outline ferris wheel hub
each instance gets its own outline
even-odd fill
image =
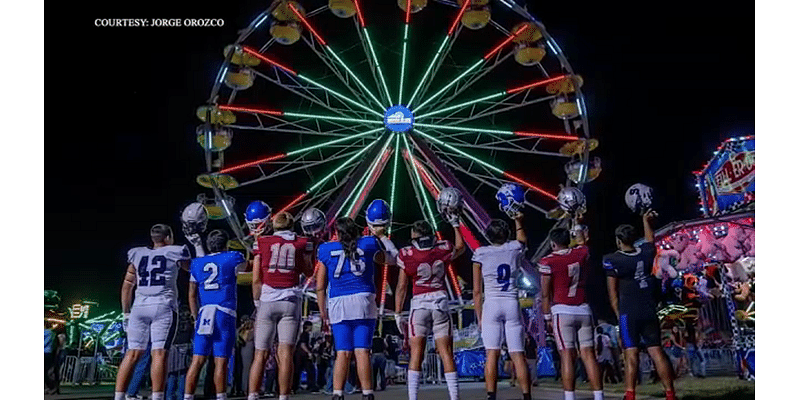
[[[387,129],[393,132],[405,132],[409,131],[413,128],[414,116],[410,109],[401,105],[396,105],[389,108],[384,115],[384,123]]]

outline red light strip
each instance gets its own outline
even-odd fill
[[[410,21],[411,7],[411,0],[407,0],[406,14],[405,19],[405,24],[407,24],[408,25]]]
[[[231,167],[226,168],[219,171],[221,173],[226,173],[234,171],[248,167],[253,166],[271,161],[272,161],[286,157],[285,153],[280,154],[257,160],[239,165]]]
[[[507,177],[532,189],[539,193],[548,197],[554,200],[558,200],[556,196],[524,180],[507,172],[502,173]]]
[[[284,115],[282,111],[250,108],[230,106],[226,105],[220,105],[218,109],[225,110],[235,111],[271,115],[280,116]]]
[[[288,3],[290,8],[301,21],[304,25],[314,36],[323,46],[327,45],[325,41],[322,38],[313,28],[305,18],[301,15],[297,9],[292,3]]]
[[[535,137],[554,139],[561,140],[577,140],[582,139],[577,136],[561,135],[548,134],[544,134],[533,132],[527,132],[515,131],[514,134],[518,136]]]
[[[385,307],[386,293],[387,282],[388,280],[388,264],[384,264],[383,271],[383,275],[381,291],[381,297],[380,301],[381,309],[382,311]]]
[[[516,37],[521,33],[527,29],[528,29],[529,25],[525,24],[513,34],[513,35],[506,39],[501,43],[485,56],[484,55],[484,60],[488,60],[488,59]]]
[[[242,47],[243,51],[244,51],[266,62],[294,75],[298,75],[295,71],[279,63],[263,55],[254,50],[247,47]]]
[[[365,22],[360,8],[359,1],[360,0],[354,0],[355,7],[356,9],[356,13],[361,26],[363,27],[361,28],[365,27]]]
[[[513,93],[532,88],[543,85],[563,79],[567,77],[565,74],[560,76],[554,77],[546,80],[525,85],[515,88],[506,90],[506,94],[513,94]]]
[[[457,25],[457,24],[462,17],[465,10],[469,5],[471,1],[470,0],[466,0],[462,6],[458,14],[452,24],[448,32],[448,36],[451,36],[455,29]]]
[[[306,196],[307,196],[308,192],[304,192],[298,196],[290,203],[286,206],[277,212],[279,213],[283,212],[291,208],[292,207]]]

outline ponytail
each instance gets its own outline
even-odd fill
[[[346,256],[354,261],[358,259],[357,246],[357,240],[359,236],[359,230],[352,219],[348,217],[341,217],[336,220],[336,228],[338,239],[342,246]]]

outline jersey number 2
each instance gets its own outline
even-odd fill
[[[219,289],[219,283],[215,281],[218,275],[218,266],[213,263],[209,263],[204,266],[203,271],[206,272],[210,272],[210,274],[204,283],[204,290],[215,290]]]
[[[163,274],[166,270],[167,261],[166,257],[162,255],[159,255],[152,258],[152,265],[157,265],[159,266],[148,271],[149,257],[145,256],[141,258],[138,268],[139,281],[137,285],[141,287],[150,286],[163,286],[166,284],[166,280]]]

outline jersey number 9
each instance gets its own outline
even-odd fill
[[[503,291],[507,291],[510,285],[511,269],[510,265],[506,264],[500,264],[497,269],[497,280],[498,284],[503,285],[501,289]]]

